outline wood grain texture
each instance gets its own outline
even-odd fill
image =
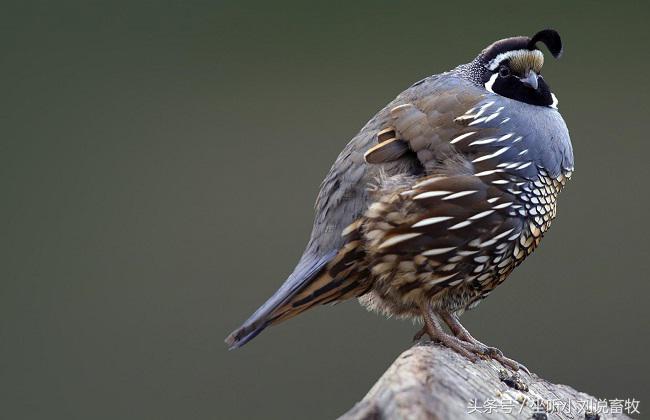
[[[346,420],[385,419],[587,419],[630,419],[626,414],[598,414],[586,412],[584,406],[573,406],[570,414],[563,412],[560,401],[571,401],[575,402],[590,401],[596,406],[598,399],[567,386],[550,383],[534,374],[529,375],[520,371],[517,378],[496,362],[482,360],[476,363],[472,363],[450,350],[442,346],[427,343],[415,345],[400,355],[376,383],[362,400],[340,418]],[[533,401],[552,402],[544,409],[537,409]],[[479,411],[471,412],[471,400],[476,400]],[[491,403],[495,408],[492,413],[482,412]]]

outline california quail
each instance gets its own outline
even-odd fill
[[[420,320],[425,324],[416,337],[425,334],[475,361],[477,356],[492,357],[516,369],[517,365],[494,348],[487,347],[471,336],[458,320],[459,315],[478,304],[534,250],[555,217],[557,195],[571,175],[574,166],[573,153],[567,128],[557,108],[558,101],[541,75],[544,56],[536,45],[543,42],[556,59],[562,52],[562,42],[556,30],[545,29],[532,36],[503,39],[488,46],[474,60],[443,74],[430,76],[412,85],[373,117],[342,151],[322,184],[316,203],[316,215],[311,238],[299,263],[280,289],[225,341],[232,348],[241,347],[269,325],[286,320],[313,306],[357,297],[365,307],[390,315]],[[453,335],[442,330],[440,320],[448,325]]]

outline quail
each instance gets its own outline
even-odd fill
[[[343,149],[322,184],[315,206],[315,218],[311,238],[296,268],[273,296],[225,340],[232,349],[242,346],[270,325],[284,321],[316,305],[357,298],[364,307],[387,315],[418,320],[424,325],[415,338],[425,335],[470,359],[492,358],[516,370],[521,367],[498,350],[475,339],[459,321],[459,316],[490,294],[538,245],[556,215],[556,198],[574,170],[573,150],[566,125],[558,110],[558,100],[541,74],[545,54],[537,47],[541,42],[556,59],[564,51],[559,33],[547,28],[530,37],[519,36],[495,41],[470,62],[447,72],[428,77],[412,85],[379,111]]]

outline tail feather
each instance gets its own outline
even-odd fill
[[[231,333],[225,340],[230,349],[239,348],[255,337],[271,323],[273,322],[273,314],[290,300],[321,273],[326,265],[336,255],[336,251],[332,251],[319,258],[312,258],[308,256],[304,256],[299,263],[294,271],[277,291],[259,308],[246,320],[242,326]]]
[[[269,299],[239,328],[231,333],[225,340],[230,349],[241,347],[256,336],[268,326],[288,319],[318,304],[323,304],[358,296],[366,292],[368,288],[368,283],[363,281],[367,276],[367,271],[357,264],[364,260],[363,255],[364,251],[360,239],[360,230],[362,223],[361,219],[344,229],[342,235],[347,241],[340,250],[333,250],[319,257],[309,253],[304,254],[294,271],[275,294]]]
[[[279,290],[246,321],[243,325],[228,336],[225,341],[231,349],[241,347],[256,336],[269,325],[278,323],[291,318],[316,305],[328,303],[361,295],[366,291],[368,286],[362,280],[366,274],[356,263],[361,260],[362,248],[359,241],[354,240],[345,244],[341,250],[337,252],[333,251],[318,259],[303,257],[291,276],[285,282]]]
[[[328,273],[324,273],[315,282],[309,285],[298,295],[297,295],[284,305],[275,311],[271,323],[277,323],[289,319],[311,308],[315,305],[329,303],[339,300],[352,288],[356,290],[360,290],[360,286],[356,276],[339,280],[335,280]]]

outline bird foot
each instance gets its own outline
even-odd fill
[[[447,335],[446,337],[437,337],[433,340],[450,348],[475,363],[479,358],[485,360],[492,360],[496,361],[505,367],[514,371],[519,371],[520,369],[530,375],[529,370],[523,365],[514,360],[507,357],[497,348],[471,342],[465,341],[451,335]]]
[[[423,316],[425,323],[422,329],[415,334],[414,339],[419,340],[425,333],[430,337],[432,341],[439,343],[455,351],[469,360],[473,362],[476,362],[480,356],[482,348],[481,348],[473,343],[463,341],[453,335],[447,333],[440,325],[438,321],[427,312]]]
[[[444,313],[442,317],[455,335],[447,334],[433,317],[429,316],[425,316],[425,325],[414,335],[414,341],[418,341],[426,334],[434,341],[444,345],[460,354],[475,363],[479,358],[486,360],[494,360],[505,367],[514,371],[522,370],[530,375],[530,371],[523,365],[514,360],[507,357],[496,347],[488,346],[476,339],[461,325],[456,317],[451,317]]]
[[[505,367],[512,369],[513,371],[517,371],[521,370],[525,372],[530,376],[530,372],[526,366],[518,362],[503,355],[503,353],[498,349],[490,346],[489,350],[493,350],[499,353],[492,353],[487,357],[498,362]]]
[[[435,337],[431,337],[433,341],[441,344],[453,350],[459,354],[463,356],[472,362],[476,362],[482,355],[480,350],[470,343],[462,341],[451,335],[442,333],[445,335],[438,335]]]
[[[483,359],[489,359],[497,361],[505,367],[509,368],[515,371],[521,370],[530,375],[530,371],[525,366],[510,358],[506,357],[500,349],[490,346],[484,344],[470,335],[460,337],[456,336],[462,341],[471,343],[478,348],[481,349],[481,355]]]

